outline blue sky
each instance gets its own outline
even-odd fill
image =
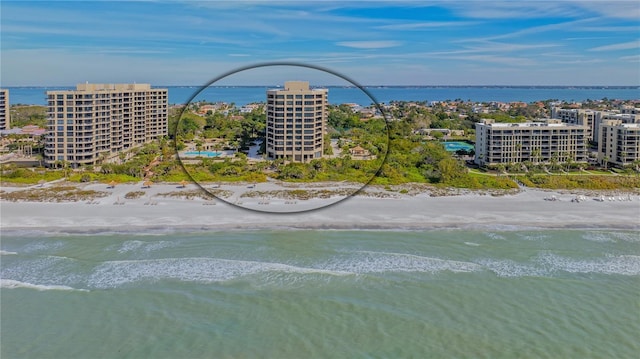
[[[308,2],[296,1],[217,2],[109,1],[3,1],[1,5],[0,82],[1,86],[67,86],[82,82],[148,82],[155,85],[201,85],[234,69],[257,63],[280,61],[297,62],[324,67],[346,75],[364,85],[640,85],[640,6],[638,1],[401,1]],[[263,68],[230,76],[217,84],[271,85],[299,75],[284,68]],[[322,75],[308,74],[310,80],[326,82]]]

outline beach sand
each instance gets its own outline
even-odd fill
[[[185,189],[176,184],[155,184],[143,190],[142,182],[135,184],[120,184],[110,189],[107,184],[94,183],[78,185],[85,189],[108,192],[107,196],[89,201],[67,202],[14,202],[2,200],[0,223],[2,229],[34,229],[50,231],[108,231],[192,229],[251,229],[274,228],[335,229],[392,229],[475,228],[597,228],[640,229],[640,197],[637,193],[631,194],[605,195],[605,201],[598,201],[601,195],[591,194],[579,202],[571,201],[578,195],[574,193],[525,189],[515,194],[496,196],[480,192],[466,191],[459,195],[433,197],[427,192],[410,195],[387,191],[381,188],[365,187],[366,195],[324,199],[294,200],[261,197],[243,198],[242,193],[248,191],[269,191],[297,187],[290,185],[283,186],[273,183],[259,183],[253,188],[248,188],[247,184],[223,185],[216,189],[234,192],[225,200],[232,203],[241,202],[240,207],[218,199],[199,196],[190,199],[159,195],[181,191],[193,194],[202,192],[198,186],[189,183]],[[134,191],[143,191],[144,195],[134,199],[126,199],[124,195]],[[356,191],[357,186],[338,184],[334,186]],[[26,188],[3,187],[6,193]],[[268,213],[301,211],[307,209],[312,210],[296,213]],[[553,201],[545,200],[553,196],[558,200]]]

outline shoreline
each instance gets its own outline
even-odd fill
[[[218,199],[207,198],[195,184],[188,184],[183,188],[174,184],[154,184],[149,188],[142,189],[142,183],[117,185],[110,189],[105,183],[74,184],[78,189],[105,192],[107,196],[75,202],[52,202],[2,201],[0,223],[3,232],[18,232],[39,231],[59,233],[179,232],[254,230],[380,230],[485,229],[609,229],[640,230],[640,195],[636,193],[625,193],[609,191],[552,191],[527,188],[516,193],[498,194],[488,191],[475,191],[460,189],[449,189],[449,195],[435,196],[428,192],[399,193],[370,186],[363,188],[366,194],[347,197],[332,197],[321,199],[294,200],[283,198],[242,197],[243,193],[254,191],[273,191],[287,189],[275,183],[258,183],[252,187],[245,184],[222,184],[218,189],[231,192],[227,200],[240,202],[243,208]],[[41,187],[3,187],[4,194],[40,188]],[[355,190],[351,184],[335,183],[332,188]],[[123,197],[130,192],[141,192],[140,197],[127,199]],[[300,184],[298,189],[311,190],[315,188]],[[185,198],[186,192],[196,196]],[[575,202],[579,195],[582,201]],[[290,212],[307,209],[303,212]]]

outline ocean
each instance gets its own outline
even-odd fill
[[[150,233],[118,232],[67,233],[3,230],[1,246],[1,358],[638,358],[640,325],[640,239],[637,232],[617,230],[542,230],[497,228],[490,230],[445,229],[416,231],[287,230],[157,231]]]
[[[383,103],[400,100],[409,101],[441,101],[458,99],[479,102],[489,102],[493,101],[506,102],[520,101],[528,103],[543,100],[553,99],[568,101],[583,101],[589,99],[593,100],[606,98],[627,100],[640,99],[640,87],[498,87],[494,86],[425,87],[374,86],[365,88],[376,102]],[[211,102],[219,102],[234,103],[240,106],[253,102],[265,102],[265,90],[273,87],[208,87],[200,93],[200,86],[152,86],[168,88],[169,104],[184,104],[195,95],[194,101],[205,100]],[[8,87],[10,94],[10,104],[29,104],[46,105],[46,91],[53,90],[69,90],[75,87]],[[329,87],[329,103],[356,103],[366,107],[374,101],[367,94],[354,87]]]

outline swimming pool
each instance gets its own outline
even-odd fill
[[[447,141],[449,142],[444,142],[445,149],[448,151],[453,152],[460,150],[465,150],[467,151],[474,150],[474,145],[470,144],[466,142],[458,141]]]
[[[196,156],[211,157],[215,157],[220,156],[221,152],[209,151],[188,151],[184,152],[185,157],[186,156]]]

